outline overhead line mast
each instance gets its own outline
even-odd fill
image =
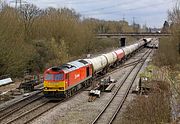
[[[18,2],[21,9],[22,4],[22,0],[15,0],[15,7],[17,10],[18,4]]]
[[[9,2],[14,3],[15,3],[15,7],[17,10],[18,7],[18,3],[19,5],[20,10],[21,8],[23,3],[28,3],[26,1],[18,0],[13,0]]]

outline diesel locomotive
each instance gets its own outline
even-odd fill
[[[150,42],[151,42],[152,38],[146,38],[138,40],[138,43],[123,47],[111,52],[97,56],[97,57],[85,59],[80,59],[58,66],[52,67],[48,69],[44,72],[44,79],[43,86],[44,84],[43,92],[46,97],[58,97],[56,98],[63,97],[68,97],[72,95],[81,89],[87,87],[91,85],[93,79],[97,77],[98,76],[96,75],[108,73],[107,72],[110,67],[114,67],[125,61],[125,60],[129,58],[136,52]]]

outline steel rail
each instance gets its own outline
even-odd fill
[[[131,89],[133,84],[136,79],[136,78],[138,75],[138,74],[142,68],[145,62],[144,60],[141,64],[141,65],[137,72],[134,76],[131,83],[126,91],[124,96],[119,105],[118,106],[118,107],[115,112],[111,118],[111,119],[108,123],[108,124],[112,124],[116,117],[123,105],[126,99],[127,98],[130,91],[130,89]],[[153,51],[151,51],[146,58],[147,59],[151,53]]]
[[[0,113],[4,112],[3,111],[14,106],[14,105],[19,104],[22,102],[27,101],[25,100],[29,101],[27,100],[31,99],[38,94],[42,93],[42,90],[41,90],[39,91],[38,91],[35,93],[27,97],[25,97],[22,99],[16,101],[12,104],[4,107],[0,109]],[[0,115],[1,117],[1,114]]]
[[[50,100],[48,100],[44,102],[43,103],[38,105],[38,106],[35,107],[30,110],[23,113],[19,116],[14,119],[13,119],[6,123],[6,124],[10,124],[15,122],[21,119],[26,116],[28,116],[28,115],[33,113],[33,111],[36,111],[42,107],[44,107],[43,111],[42,111],[39,113],[38,114],[35,112],[37,115],[33,114],[35,115],[32,117],[27,117],[29,118],[22,123],[26,124],[32,122],[32,121],[40,116],[46,112],[52,109],[58,105],[66,101],[71,99],[77,94],[81,92],[81,90],[77,92],[72,96],[68,98],[62,99],[61,99],[56,103],[54,103]],[[47,103],[48,104],[54,104],[50,106],[51,107],[46,108]]]
[[[45,105],[50,102],[49,101],[48,99],[47,101],[46,101],[41,104],[40,104],[37,106],[33,108],[28,111],[27,111],[24,113],[23,113],[19,116],[13,119],[6,123],[6,124],[10,124],[16,121],[26,115],[32,112]]]
[[[11,110],[11,108],[5,109],[7,110],[2,111],[0,115],[1,115],[0,118],[0,122],[4,119],[11,115],[15,112],[19,110],[32,103],[44,97],[45,96],[39,96],[31,100],[27,101],[27,103],[22,103],[22,105],[18,106],[17,104],[14,109],[14,106]]]
[[[36,107],[30,110],[25,113],[24,113],[12,120],[7,123],[11,123],[19,119],[24,116],[25,116],[29,113],[34,112],[32,111],[36,110],[42,106],[43,106],[48,103],[49,102],[39,105]],[[1,115],[0,121],[7,117],[7,116],[12,114],[14,112],[19,110],[27,105],[28,105],[28,103],[27,103],[22,106],[13,110],[10,110],[10,112],[5,114],[2,116]],[[6,109],[11,107],[16,104],[19,104],[25,100],[29,101],[27,100],[35,96],[35,94],[31,95],[33,96],[27,97],[27,98],[15,103],[0,111],[1,113]],[[62,102],[58,103],[58,104],[53,106],[54,107],[50,107],[48,110],[42,112],[41,114],[40,112],[38,116],[34,116],[33,118],[26,122],[29,122],[33,120],[41,115],[47,111],[55,107],[56,106],[61,103]],[[139,61],[143,61],[141,60],[143,59],[139,60],[129,63],[125,64],[127,67],[129,65],[130,67],[133,63],[137,63]],[[29,105],[31,103],[34,101],[35,101],[35,99],[31,101],[30,100]],[[109,72],[112,73],[114,72]],[[37,92],[36,94],[38,94]],[[38,98],[37,99],[38,101]]]
[[[108,102],[104,108],[96,117],[91,123],[91,124],[95,124],[99,119],[108,107],[111,103],[117,94],[118,92],[121,88],[129,76],[139,63],[136,63],[138,64],[134,64],[136,65],[131,69],[123,80],[122,82],[118,87],[114,94]],[[142,58],[150,51],[148,51],[140,58]]]

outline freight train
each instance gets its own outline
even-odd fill
[[[51,67],[44,72],[43,83],[44,86],[43,91],[45,97],[54,98],[65,97],[69,97],[71,96],[79,90],[83,88],[87,87],[91,85],[93,79],[100,75],[107,73],[109,68],[118,66],[119,64],[123,62],[127,59],[131,57],[131,56],[150,42],[151,42],[152,38],[145,38],[140,40],[139,39],[138,43],[123,47],[111,52],[97,56],[97,57],[85,59],[78,59],[78,60],[67,63],[60,66]]]

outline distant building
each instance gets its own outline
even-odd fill
[[[166,20],[163,25],[163,27],[161,31],[161,32],[166,33],[168,33],[170,28],[170,26],[168,22]]]
[[[149,32],[154,33],[161,33],[161,30],[163,29],[159,28],[149,28]]]

